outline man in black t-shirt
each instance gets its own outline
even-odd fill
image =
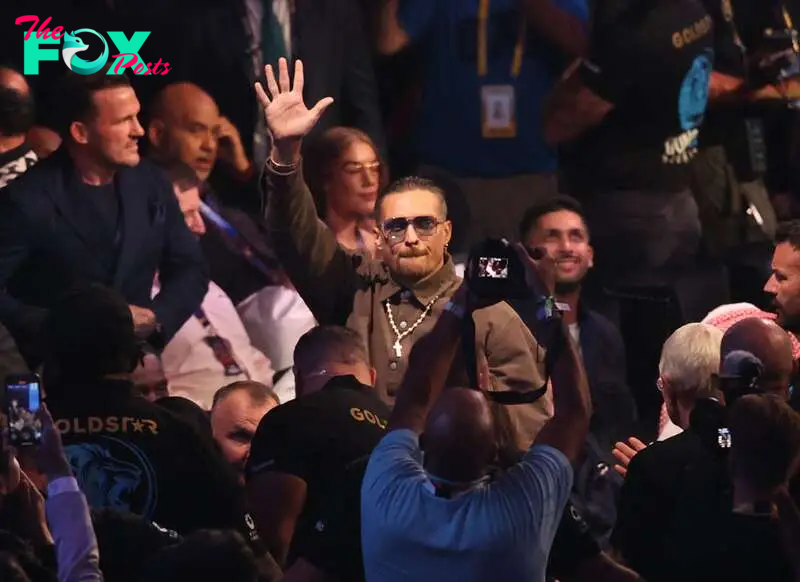
[[[657,0],[644,2],[600,3],[595,16],[588,57],[576,63],[555,91],[545,114],[545,132],[551,144],[575,141],[565,171],[572,193],[585,201],[589,222],[593,232],[599,270],[618,284],[659,281],[665,271],[691,262],[698,248],[700,229],[697,207],[689,189],[689,163],[697,151],[699,130],[705,112],[709,79],[713,65],[712,22],[699,0]]]
[[[361,486],[370,456],[366,456],[348,465],[339,479],[329,487],[326,496],[313,513],[309,515],[309,522],[314,524],[296,547],[296,561],[285,573],[286,582],[312,579],[337,581],[358,582],[365,580],[361,542]]]
[[[106,507],[133,513],[183,534],[203,528],[235,528],[247,533],[243,496],[235,476],[219,452],[203,439],[195,429],[164,408],[136,394],[129,376],[140,353],[132,315],[125,300],[119,294],[96,283],[76,290],[53,304],[46,323],[47,355],[44,368],[47,405],[62,436],[65,451],[73,472],[91,508]]]
[[[374,391],[375,371],[370,365],[363,341],[357,333],[342,327],[324,326],[312,329],[298,341],[294,354],[294,370],[298,398],[271,410],[262,419],[254,436],[245,472],[248,503],[258,530],[273,556],[282,565],[291,566],[319,519],[318,514],[326,498],[341,480],[347,467],[356,460],[368,456],[384,434],[390,410]]]

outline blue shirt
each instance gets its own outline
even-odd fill
[[[527,29],[523,61],[519,76],[513,79],[511,72],[514,50],[519,34],[520,19],[525,17],[518,11],[518,0],[491,0],[487,34],[487,75],[479,78],[477,66],[478,0],[401,0],[398,15],[400,25],[413,41],[424,39],[427,43],[422,55],[427,65],[424,79],[422,104],[416,137],[420,161],[447,170],[460,177],[504,177],[522,174],[554,172],[557,164],[556,153],[543,140],[542,103],[552,89],[565,64],[559,50],[536,34],[532,27]],[[481,87],[485,85],[514,85],[516,100],[517,138],[483,139],[481,127]],[[585,21],[589,18],[586,0],[552,0],[555,5]]]
[[[372,453],[362,484],[362,543],[366,582],[392,582],[428,580],[462,582],[496,580],[543,582],[548,554],[572,485],[573,471],[567,458],[556,449],[546,446],[533,446],[520,461],[497,480],[449,499],[437,497],[422,465],[418,436],[410,430],[395,430],[386,435]]]

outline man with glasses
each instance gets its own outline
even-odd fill
[[[390,186],[376,204],[378,261],[349,255],[337,244],[334,236],[317,218],[314,202],[302,176],[300,151],[303,138],[310,132],[332,100],[324,99],[309,110],[303,103],[303,69],[300,60],[295,64],[294,87],[290,85],[287,62],[281,59],[279,80],[270,66],[265,69],[270,97],[259,84],[256,88],[274,144],[262,178],[268,206],[265,217],[272,232],[274,249],[292,282],[320,324],[345,325],[358,332],[366,341],[371,365],[377,370],[376,390],[390,405],[406,370],[409,353],[415,341],[429,332],[460,282],[447,248],[453,232],[442,191],[431,182],[409,177]],[[487,388],[525,392],[542,386],[544,359],[536,341],[509,305],[502,303],[474,312],[478,361],[488,365]],[[533,404],[521,404],[510,408],[524,450],[528,447],[548,417],[550,396]]]
[[[317,519],[324,501],[339,482],[350,464],[369,455],[384,434],[390,411],[374,390],[376,372],[370,365],[365,343],[357,332],[340,326],[319,326],[300,337],[294,352],[294,371],[296,382],[297,398],[270,411],[262,418],[252,440],[245,472],[247,499],[258,530],[273,557],[283,566],[291,565],[297,556],[303,554],[310,535],[318,528]]]

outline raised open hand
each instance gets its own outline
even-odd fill
[[[258,99],[264,110],[267,127],[272,136],[274,147],[284,151],[298,145],[302,139],[309,133],[319,120],[326,108],[334,102],[330,97],[323,98],[309,110],[303,100],[304,75],[302,62],[298,59],[295,63],[294,80],[293,87],[290,83],[287,60],[282,57],[279,61],[279,77],[277,81],[271,64],[265,67],[265,75],[270,98],[262,85],[257,82],[255,88]]]

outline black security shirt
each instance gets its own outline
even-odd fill
[[[679,191],[689,185],[689,163],[697,151],[699,129],[706,109],[709,79],[713,64],[713,34],[711,18],[698,0],[654,0],[621,4],[602,2],[598,6],[589,54],[579,70],[582,81],[590,90],[615,106],[599,126],[589,131],[575,147],[575,167],[573,171],[578,187],[589,191],[601,189],[650,190],[661,192]],[[613,5],[614,13],[603,13]]]
[[[361,488],[369,457],[365,457],[350,464],[335,485],[330,488],[323,502],[315,514],[309,514],[309,521],[314,524],[297,548],[297,556],[303,558],[325,574],[327,578],[350,582],[360,582],[365,579],[361,538]]]
[[[339,483],[346,468],[355,461],[369,455],[385,433],[390,411],[388,407],[371,388],[363,386],[352,376],[341,376],[333,379],[320,391],[296,399],[271,410],[261,421],[252,442],[246,473],[248,479],[267,471],[289,474],[302,479],[307,485],[306,503],[297,524],[286,564],[290,564],[297,558],[297,549],[303,546],[332,487]]]
[[[74,474],[91,507],[116,509],[136,514],[182,534],[204,528],[235,528],[246,532],[243,493],[234,475],[217,450],[211,449],[194,428],[164,408],[135,395],[132,383],[121,381],[105,381],[51,388],[46,401],[62,437],[66,453]]]

